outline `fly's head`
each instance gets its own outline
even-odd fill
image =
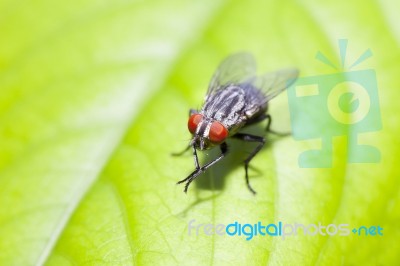
[[[203,150],[209,149],[224,142],[227,137],[228,137],[229,133],[228,129],[221,123],[212,119],[206,117],[201,114],[195,113],[197,114],[193,114],[189,117],[188,124],[188,128],[193,136],[193,138],[191,142],[191,146],[194,146],[196,149]]]

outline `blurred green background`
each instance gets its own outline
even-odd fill
[[[399,144],[400,52],[399,2],[393,0],[373,1],[302,0],[292,1],[225,1],[221,0],[189,1],[180,0],[160,1],[107,1],[95,0],[49,1],[0,0],[0,265],[315,265],[396,265],[400,260],[398,241],[400,234]],[[352,62],[368,47],[375,55],[360,65],[358,69],[374,69],[377,76],[383,130],[366,134],[363,140],[381,150],[382,160],[376,164],[346,164],[346,140],[341,137],[334,139],[333,168],[299,168],[297,160],[300,153],[318,144],[311,141],[295,141],[292,137],[274,138],[252,163],[251,182],[258,194],[254,197],[245,186],[240,152],[232,152],[230,160],[201,177],[191,186],[187,195],[175,183],[193,170],[191,155],[173,159],[169,154],[184,148],[190,137],[186,127],[188,108],[200,108],[210,77],[221,59],[236,51],[249,51],[253,53],[262,72],[289,66],[299,67],[302,77],[333,73],[332,69],[313,58],[318,50],[340,65],[337,39],[349,39],[348,58]],[[295,236],[284,239],[258,236],[247,242],[243,237],[188,235],[188,222],[193,219],[199,224],[277,222],[311,224],[347,223],[354,227],[379,225],[384,228],[384,236]],[[272,101],[273,128],[284,128],[290,124],[287,97],[283,94]]]

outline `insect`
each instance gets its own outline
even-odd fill
[[[187,148],[182,152],[174,155],[180,155],[192,147],[195,167],[195,170],[187,177],[176,184],[186,183],[183,191],[186,193],[191,182],[213,165],[222,160],[228,154],[228,146],[225,140],[230,137],[249,142],[259,143],[244,161],[245,174],[245,178],[248,189],[254,194],[256,193],[249,183],[248,168],[250,162],[261,149],[265,143],[264,137],[239,132],[245,127],[260,122],[264,120],[268,120],[266,130],[270,132],[271,116],[267,114],[268,102],[284,90],[294,82],[298,75],[298,70],[293,68],[288,69],[284,69],[259,76],[256,75],[256,64],[253,56],[248,53],[238,53],[230,56],[223,60],[215,72],[212,78],[207,91],[203,105],[200,111],[191,108],[188,121],[188,129],[193,136]],[[221,152],[219,156],[211,161],[202,166],[200,166],[197,154],[197,150],[207,150],[215,147],[219,146]]]

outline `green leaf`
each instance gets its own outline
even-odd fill
[[[399,9],[394,1],[386,0],[378,2],[352,1],[225,1],[77,1],[55,2],[44,0],[32,2],[2,0],[0,4],[0,30],[2,39],[0,49],[0,265],[80,265],[85,264],[132,265],[209,265],[287,265],[302,264],[337,265],[393,265],[400,260],[396,247],[400,233],[399,227],[400,207],[399,170],[396,163],[400,150],[398,114],[399,85],[400,29],[397,20]],[[221,59],[234,52],[246,50],[254,54],[261,71],[270,71],[289,66],[300,68],[302,78],[338,72],[313,58],[319,50],[336,65],[340,65],[337,39],[349,39],[346,60],[353,62],[368,48],[374,55],[356,68],[373,69],[377,77],[382,130],[359,134],[359,143],[371,145],[381,151],[380,163],[351,164],[345,161],[351,152],[346,137],[333,137],[333,168],[299,168],[298,158],[301,153],[321,145],[318,140],[297,141],[291,137],[268,137],[269,143],[251,163],[250,180],[258,195],[254,196],[246,189],[242,161],[252,147],[233,140],[228,158],[197,179],[190,187],[187,195],[175,183],[184,178],[194,169],[191,154],[177,158],[169,155],[186,147],[190,136],[186,128],[188,109],[200,107],[210,78]],[[330,224],[349,224],[350,229],[366,226],[383,226],[383,236],[303,235],[279,237],[257,235],[247,242],[245,236],[207,235],[203,224],[228,224],[236,222],[243,223]],[[288,100],[286,92],[272,101],[270,110],[274,130],[287,129],[290,123]],[[202,162],[209,160],[219,153],[215,150],[203,153]],[[310,105],[305,111],[317,113],[322,120],[325,114]],[[347,126],[348,136],[358,128]],[[189,235],[189,222],[194,226]]]

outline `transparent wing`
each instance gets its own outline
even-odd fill
[[[288,68],[286,69],[282,69],[275,72],[266,73],[266,74],[256,77],[252,80],[248,80],[248,83],[251,83],[255,87],[261,90],[264,94],[266,98],[266,102],[270,100],[294,83],[297,78],[299,73],[298,69],[292,68]]]
[[[241,53],[237,53],[229,56],[221,62],[214,74],[210,82],[206,96],[206,100],[212,94],[219,89],[223,88],[223,85],[231,83],[235,84],[244,82],[255,76],[256,70],[256,63],[253,56],[248,53],[243,52]]]

